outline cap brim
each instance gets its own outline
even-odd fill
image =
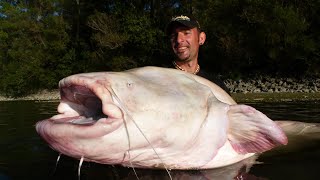
[[[193,23],[189,21],[171,21],[167,26],[166,30],[166,34],[169,35],[170,35],[174,27],[180,26],[184,26],[191,29],[196,27],[198,26]]]

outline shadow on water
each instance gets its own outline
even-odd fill
[[[14,101],[11,102],[0,102],[0,180],[25,179],[57,179],[61,180],[66,179],[70,180],[74,179],[78,179],[78,165],[79,161],[65,156],[62,156],[55,172],[54,172],[56,161],[58,154],[49,148],[36,133],[34,125],[38,121],[50,117],[56,113],[57,102]],[[252,161],[245,161],[225,168],[202,171],[170,171],[173,179],[273,179],[319,179],[320,149],[320,143],[314,141],[312,145],[298,149],[285,150],[281,149],[265,153],[258,157],[257,161],[262,163],[255,164],[251,167]],[[297,120],[307,122],[320,122],[320,101],[314,102],[296,102],[274,103],[246,103],[263,112],[273,119],[286,119]],[[81,179],[137,179],[132,169],[116,166],[104,165],[86,162],[81,169]],[[170,179],[165,171],[136,169],[139,179]]]
[[[135,173],[132,168],[127,168],[116,166],[109,166],[92,163],[85,163],[81,175],[81,179],[117,179],[122,180],[141,179],[156,180],[165,179],[169,179],[168,173],[163,170],[139,169],[135,169]],[[197,179],[232,179],[235,177],[241,178],[252,177],[256,176],[247,173],[248,171],[255,161],[256,157],[252,157],[243,161],[227,167],[210,170],[194,170],[190,171],[180,170],[171,170],[170,173],[172,179],[190,180]],[[65,178],[65,174],[60,170],[67,168],[65,167],[61,167],[56,170],[58,171],[51,177],[58,179]],[[73,173],[76,173],[76,168],[78,167],[73,167]],[[68,163],[64,163],[64,166]],[[76,163],[70,163],[70,165]]]

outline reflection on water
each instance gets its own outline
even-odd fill
[[[78,161],[65,156],[62,156],[55,172],[54,172],[56,160],[58,154],[49,148],[40,138],[35,131],[34,124],[38,121],[49,117],[55,114],[58,102],[12,101],[14,102],[0,102],[0,180],[13,179],[78,179]],[[254,164],[250,169],[251,163],[245,162],[227,168],[204,171],[170,171],[174,179],[229,179],[231,175],[236,174],[238,179],[318,179],[318,173],[320,161],[320,145],[319,143],[314,146],[304,148],[288,152],[288,151],[276,154],[266,153],[258,157],[258,161],[263,163]],[[320,122],[320,101],[313,102],[297,102],[275,103],[246,103],[263,112],[273,119],[288,119],[309,122]],[[132,169],[114,166],[103,165],[92,163],[84,163],[81,169],[81,179],[137,179]],[[165,171],[155,170],[137,170],[137,174],[140,179],[170,179]],[[245,171],[250,170],[249,173]]]
[[[58,103],[41,102],[41,103],[30,101],[15,101],[13,102],[0,102],[0,123],[2,124],[0,127],[0,148],[1,146],[0,155],[0,174],[5,177],[6,176],[11,179],[18,179],[30,177],[34,179],[46,179],[44,175],[53,167],[49,164],[53,161],[49,158],[56,154],[50,150],[41,140],[35,131],[34,125],[36,121],[49,117],[56,112],[55,107]]]
[[[260,103],[262,102],[254,103],[245,103],[249,105],[250,105],[263,112],[269,117],[272,119],[293,120],[308,122],[320,122],[319,114],[320,110],[320,101],[312,101],[308,102],[292,102],[270,103]]]

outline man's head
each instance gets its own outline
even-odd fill
[[[176,16],[172,18],[170,22],[167,26],[166,32],[167,34],[170,38],[171,46],[173,50],[173,51],[176,55],[178,61],[183,61],[187,62],[190,61],[197,60],[198,56],[199,46],[203,44],[205,41],[206,37],[205,33],[201,31],[200,25],[197,20],[193,17],[192,16],[180,15],[181,16]]]

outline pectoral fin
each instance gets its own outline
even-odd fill
[[[230,124],[229,125],[228,138],[234,150],[241,154],[263,152],[271,149],[276,146],[283,144],[284,146],[288,141],[286,136],[282,130],[275,122],[270,119],[265,115],[252,107],[245,105],[231,105],[228,112],[228,116]]]

